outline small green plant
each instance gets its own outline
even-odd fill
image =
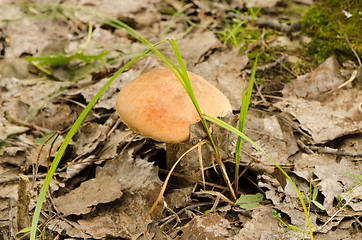
[[[259,206],[259,202],[263,200],[264,196],[264,195],[260,193],[255,193],[257,194],[248,194],[240,196],[238,200],[234,203],[238,205],[239,205],[240,208],[248,210],[251,209],[256,208]]]
[[[66,55],[62,54],[54,56],[46,56],[38,57],[26,56],[25,59],[30,62],[40,70],[47,74],[51,75],[51,72],[45,68],[43,67],[49,65],[50,65],[54,67],[58,67],[65,64],[68,64],[71,60],[76,59],[80,60],[85,63],[90,63],[94,61],[95,60],[100,60],[104,61],[105,59],[104,58],[107,53],[107,51],[103,51],[103,52],[97,55],[84,55],[83,52],[89,43],[91,39],[92,31],[92,27],[89,23],[88,32],[88,36],[86,42],[82,48],[81,48],[75,53],[71,55]]]
[[[184,12],[185,4],[182,0],[180,6],[182,6],[182,8],[176,10],[168,8],[164,8],[160,9],[160,12],[164,14],[171,15],[173,15],[172,16],[164,31],[163,32],[167,34],[170,30],[172,28],[172,24],[178,19],[182,19],[188,26],[188,27],[184,32],[182,35],[183,36],[185,35],[193,29],[197,24],[192,21]]]
[[[358,188],[362,186],[362,168],[360,171],[361,173],[359,174],[352,174],[351,171],[349,171],[342,173],[342,177],[344,176],[353,177],[355,180],[356,186],[350,189],[348,194],[344,197],[342,195],[338,195],[337,199],[340,203],[342,207],[345,207],[346,203],[345,199],[352,195],[354,191]],[[348,200],[347,202],[349,202]]]
[[[360,171],[361,173],[359,174],[352,174],[350,170],[346,172],[342,173],[342,177],[344,176],[353,177],[355,180],[355,182],[357,186],[361,186],[362,184],[362,168]]]
[[[308,167],[308,172],[310,180],[309,183],[309,193],[306,197],[307,201],[309,202],[308,211],[309,213],[311,206],[312,203],[321,210],[324,211],[325,209],[323,205],[317,201],[318,194],[319,192],[318,187],[313,185],[313,183],[320,181],[320,179],[313,179],[309,168]]]
[[[273,215],[272,217],[277,218],[285,227],[286,232],[290,231],[291,230],[303,231],[302,229],[294,225],[285,223],[282,219],[281,213],[280,213],[274,209],[272,209]]]
[[[299,60],[293,64],[291,68],[292,72],[293,70],[294,75],[298,75],[297,76],[306,74],[308,71],[308,67],[306,63],[302,60]]]
[[[318,188],[319,187],[315,186],[314,185],[313,192],[310,199],[309,198],[310,203],[312,203],[321,210],[324,211],[325,209],[323,205],[317,201],[316,201],[318,194],[319,190],[318,192]]]
[[[313,183],[319,181],[319,179],[313,179],[311,176],[310,170],[308,169],[310,180],[309,194],[303,194],[305,198],[308,203],[308,211],[307,209],[308,215],[309,215],[311,207],[311,204],[313,204],[318,208],[323,211],[325,210],[324,206],[320,203],[317,201],[318,193],[318,188],[317,186],[313,186]],[[288,224],[283,221],[280,213],[273,209],[272,208],[273,216],[273,217],[278,219],[286,228],[286,231],[295,230],[299,231],[301,232],[300,237],[301,239],[305,239],[305,236],[306,228],[303,229],[297,226],[290,224]],[[306,225],[310,225],[311,224],[306,221]],[[315,226],[312,230],[313,230],[317,229],[316,228]]]
[[[224,23],[225,23],[224,29],[220,31],[216,31],[216,33],[222,43],[226,43],[230,42],[236,49],[243,40],[241,37],[246,30],[246,29],[243,25],[247,23],[247,19],[242,20],[235,18],[231,18],[230,20],[225,17]]]
[[[248,43],[255,42],[259,39],[262,30],[248,27],[248,22],[249,24],[248,18],[246,18],[244,14],[237,10],[233,9],[229,9],[234,14],[225,15],[222,30],[217,31],[215,32],[219,38],[221,42],[225,44],[230,43],[236,48],[244,42],[247,48]],[[253,21],[262,8],[249,8],[248,13],[251,17]]]
[[[256,58],[253,68],[248,87],[247,93],[245,95],[245,90],[244,86],[245,80],[244,78],[242,89],[242,100],[240,109],[239,124],[239,131],[243,133],[244,127],[249,106],[252,92],[253,88],[258,58]],[[235,174],[234,178],[235,182],[235,192],[239,191],[238,190],[239,169],[240,159],[240,153],[241,149],[242,137],[238,136],[237,142],[235,148]]]
[[[248,9],[248,14],[251,16],[252,20],[253,22],[255,18],[259,13],[262,9],[262,7],[254,8],[256,7],[251,7],[249,8]]]

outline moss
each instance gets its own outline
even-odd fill
[[[315,56],[317,60],[322,61],[332,55],[336,55],[341,60],[346,57],[350,58],[353,54],[340,28],[337,19],[341,22],[344,31],[358,55],[362,55],[361,33],[360,26],[362,26],[362,1],[350,0],[317,0],[313,6],[312,6],[301,19],[304,32],[312,36],[313,42],[308,47],[308,53]],[[351,14],[349,18],[345,14]]]

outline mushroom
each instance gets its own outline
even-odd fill
[[[177,78],[171,70],[167,69],[159,69],[144,74],[132,80],[123,87],[117,96],[116,107],[117,112],[124,123],[131,129],[145,136],[161,142],[172,143],[180,143],[188,140],[190,136],[190,126],[200,120],[199,116],[193,104],[185,90]],[[232,110],[230,103],[223,93],[216,88],[205,79],[193,73],[189,72],[188,73],[193,90],[202,112],[218,117],[225,116],[228,112]]]
[[[168,69],[159,69],[144,74],[134,79],[125,85],[118,94],[116,104],[116,109],[123,122],[131,129],[145,136],[153,139],[157,141],[166,142],[166,164],[169,169],[177,159],[176,153],[180,151],[180,143],[186,142],[190,137],[190,126],[200,120],[200,118],[191,100],[182,85],[172,71]],[[205,79],[191,72],[187,72],[189,77],[193,91],[202,112],[218,117],[224,116],[232,110],[231,104],[221,91],[216,88]],[[192,176],[200,176],[199,171],[199,161],[189,160],[189,162],[181,161],[181,168],[186,166],[187,169],[175,170]],[[190,144],[185,146],[188,149]],[[184,144],[182,149],[185,149]]]

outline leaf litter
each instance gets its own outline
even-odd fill
[[[79,65],[77,61],[71,61],[65,66],[51,68],[53,76],[60,81],[33,70],[22,58],[27,55],[38,57],[52,55],[60,51],[69,56],[77,52],[87,36],[86,14],[74,11],[79,20],[44,19],[40,20],[27,19],[29,12],[17,7],[9,7],[15,13],[2,15],[1,20],[26,19],[17,23],[1,25],[1,29],[10,40],[5,46],[0,73],[0,138],[2,142],[0,161],[0,220],[0,227],[5,235],[15,231],[9,227],[17,224],[9,218],[9,212],[16,217],[17,191],[17,175],[22,172],[34,179],[30,208],[33,212],[42,178],[62,141],[43,145],[34,141],[53,131],[60,131],[63,137],[84,107],[109,78],[128,58],[145,48],[125,34],[93,21],[94,27],[90,44],[83,53],[91,57],[108,50],[106,57],[117,57],[124,53],[124,59],[82,78],[53,100],[48,97],[68,85],[71,79],[68,70]],[[360,157],[318,152],[321,147],[361,153],[361,93],[360,82],[353,82],[341,89],[337,88],[350,77],[332,56],[314,70],[279,87],[283,97],[269,98],[267,91],[268,82],[258,82],[261,92],[256,92],[247,116],[245,133],[290,174],[307,201],[317,191],[316,199],[326,210],[322,210],[311,203],[310,219],[315,230],[315,239],[357,239],[361,220],[361,177]],[[134,134],[114,116],[114,104],[117,92],[129,81],[143,73],[162,66],[159,60],[149,56],[141,60],[120,75],[95,105],[92,113],[81,126],[68,149],[51,183],[50,192],[53,198],[48,198],[45,204],[46,213],[41,220],[52,217],[47,226],[49,237],[59,235],[74,238],[105,239],[109,238],[144,239],[142,222],[157,197],[164,179],[167,146]],[[180,177],[171,182],[166,194],[146,223],[151,239],[192,239],[195,235],[216,239],[299,239],[302,233],[297,230],[285,231],[285,227],[272,211],[277,211],[285,223],[304,229],[305,217],[296,194],[289,181],[254,147],[244,141],[242,147],[241,167],[245,169],[239,191],[245,196],[263,193],[264,199],[258,199],[251,209],[242,209],[235,204],[230,206],[215,196],[203,197],[195,193],[203,186],[199,179],[184,179],[182,169],[176,173]],[[200,1],[190,1],[185,5],[167,1],[151,0],[117,4],[104,1],[81,3],[96,9],[102,7],[103,11],[128,23],[148,39],[156,42],[168,36],[175,36],[188,69],[206,78],[229,98],[236,114],[240,107],[243,83],[242,71],[248,68],[250,54],[239,54],[244,45],[234,48],[220,42],[213,30],[226,8]],[[230,171],[234,166],[233,159],[236,136],[213,125],[213,134],[217,139],[223,157]],[[224,189],[222,180],[213,170],[210,149],[204,145],[202,150],[206,172],[206,186],[218,190]],[[285,41],[281,47],[276,39],[274,45],[293,55],[288,58],[302,59],[294,55],[299,46],[293,41]],[[198,123],[191,128],[191,135],[197,136],[177,155],[197,142],[202,131]],[[186,157],[184,164],[188,161],[197,163],[194,170],[198,171],[199,157],[196,151]],[[161,11],[160,5],[180,13],[176,18]],[[172,60],[173,56],[168,45],[161,45],[160,49]],[[274,1],[263,7],[272,13],[278,5]],[[33,164],[39,162],[38,176],[33,176]],[[237,115],[225,119],[236,127]],[[232,1],[230,7],[243,6],[242,1]],[[34,111],[38,111],[30,121],[26,118]],[[30,8],[30,14],[39,13],[37,8]],[[259,6],[261,1],[253,1],[253,6]],[[194,21],[195,25],[190,28],[188,20]],[[191,181],[186,186],[179,182]],[[201,214],[212,208],[212,213]],[[277,64],[272,67],[282,71]],[[269,101],[259,101],[263,97]]]

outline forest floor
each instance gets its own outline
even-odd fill
[[[362,111],[361,64],[357,54],[360,50],[360,41],[349,43],[347,27],[344,35],[343,25],[335,25],[339,33],[335,37],[345,48],[321,57],[309,47],[317,41],[303,31],[304,27],[299,21],[312,5],[312,0],[237,1],[170,0],[94,1],[63,1],[58,6],[41,3],[12,5],[17,1],[0,0],[0,231],[0,239],[14,239],[17,232],[31,225],[31,221],[46,174],[68,132],[87,105],[105,83],[123,66],[148,47],[112,21],[117,19],[127,24],[153,44],[169,38],[175,39],[187,69],[203,77],[225,94],[233,107],[233,115],[224,120],[236,124],[239,115],[243,89],[247,89],[254,62],[258,56],[255,81],[249,110],[246,119],[244,133],[267,153],[293,180],[308,209],[309,220],[314,239],[362,239]],[[298,195],[291,182],[270,160],[251,144],[243,140],[241,150],[239,187],[236,202],[228,190],[218,169],[211,166],[210,146],[202,145],[206,182],[183,171],[183,160],[172,177],[160,202],[143,224],[144,220],[159,194],[171,164],[166,162],[167,146],[129,130],[122,122],[115,111],[116,94],[128,82],[146,72],[167,67],[154,53],[142,57],[119,75],[98,100],[77,130],[54,173],[40,215],[38,227],[46,239],[311,239],[307,218]],[[217,141],[230,180],[234,179],[236,135],[214,126],[214,132],[218,133]],[[164,56],[177,63],[171,44],[167,40],[156,47]],[[360,17],[352,14],[355,10],[344,8],[335,10],[342,14],[341,22]],[[187,154],[184,161],[199,163],[199,154],[197,148]],[[196,124],[190,129],[193,136],[199,132]],[[178,158],[185,151],[177,153]]]

